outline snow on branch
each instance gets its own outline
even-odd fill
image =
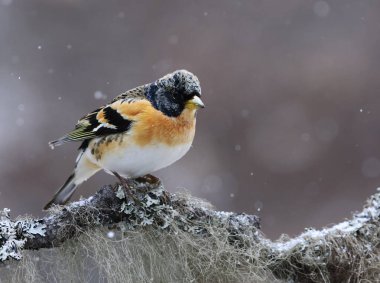
[[[62,246],[67,249],[68,242],[77,249],[81,248],[94,258],[92,264],[98,261],[99,279],[103,276],[105,280],[119,276],[125,282],[133,282],[145,276],[150,280],[165,282],[178,282],[179,278],[201,282],[264,282],[277,280],[282,281],[309,282],[353,282],[364,280],[375,282],[380,276],[380,192],[373,195],[367,202],[362,212],[354,214],[352,218],[334,226],[320,230],[310,229],[295,238],[284,236],[278,241],[272,242],[261,233],[258,217],[251,215],[216,211],[208,203],[185,194],[171,194],[164,190],[163,185],[134,181],[129,181],[136,199],[130,199],[122,186],[105,186],[92,197],[61,207],[56,207],[51,210],[49,215],[41,219],[24,219],[12,220],[9,216],[9,210],[4,209],[0,222],[0,261],[5,262],[10,259],[19,260],[22,256],[22,250],[34,250]],[[125,266],[105,272],[104,269],[115,256],[125,258]],[[104,228],[118,231],[119,238],[116,242],[98,235]],[[107,254],[107,265],[102,260],[100,249]],[[173,258],[181,263],[173,267]],[[123,239],[129,239],[124,244]],[[150,259],[148,264],[146,258]]]

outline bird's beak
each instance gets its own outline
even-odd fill
[[[201,99],[197,96],[194,96],[191,100],[187,101],[186,106],[191,109],[195,109],[204,108],[205,106]]]

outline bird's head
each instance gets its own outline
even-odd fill
[[[165,76],[150,84],[146,85],[146,95],[154,107],[170,117],[176,117],[180,115],[184,109],[197,110],[195,109],[204,108],[204,105],[201,99],[201,87],[198,78],[193,74],[185,70],[178,70]]]

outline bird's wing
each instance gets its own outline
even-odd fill
[[[111,103],[99,108],[83,117],[77,123],[74,130],[68,133],[64,136],[48,144],[53,148],[67,142],[88,140],[96,137],[125,132],[129,130],[133,121],[133,116],[137,115],[139,111],[144,109],[138,106],[150,104],[146,99],[143,93],[143,86],[128,91],[115,98]]]
[[[147,85],[143,85],[138,87],[137,87],[127,91],[119,95],[115,98],[113,99],[111,103],[113,103],[117,101],[123,101],[130,102],[137,101],[142,99],[146,99],[144,92],[145,89]]]

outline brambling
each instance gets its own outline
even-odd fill
[[[122,182],[127,178],[137,178],[168,166],[183,157],[190,148],[195,134],[196,118],[197,109],[204,107],[201,97],[201,88],[198,78],[193,74],[185,70],[178,70],[151,83],[140,86],[123,93],[107,104],[81,118],[76,125],[74,130],[59,139],[49,143],[52,149],[67,142],[81,141],[74,171],[48,204],[44,208],[45,210],[54,204],[63,204],[67,202],[79,185],[102,169],[106,172],[114,175]]]

